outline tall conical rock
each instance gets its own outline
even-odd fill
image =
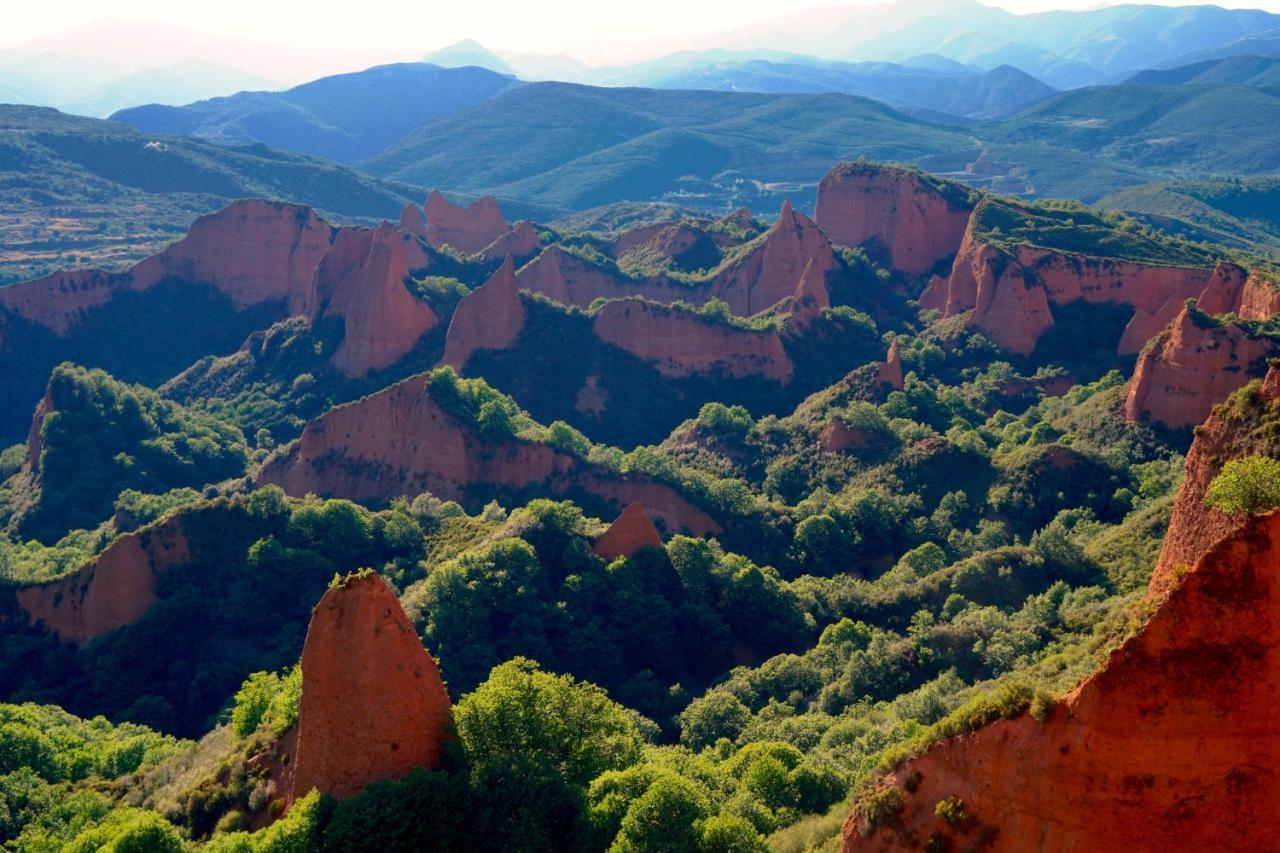
[[[437,666],[406,617],[395,594],[375,573],[369,572],[341,579],[326,592],[313,612],[302,654],[303,681],[290,802],[314,789],[336,798],[351,796],[373,781],[400,779],[414,769],[436,767],[450,731],[450,701]]]
[[[449,365],[461,373],[473,353],[480,349],[504,349],[517,340],[524,326],[526,313],[520,294],[512,258],[508,255],[499,269],[481,286],[463,298],[455,310],[447,332],[442,364]]]
[[[830,240],[811,219],[795,211],[788,198],[783,204],[778,219],[766,234],[759,238],[746,253],[720,272],[709,285],[711,294],[725,301],[736,315],[749,316],[767,309],[792,296],[810,264],[814,275],[823,276],[838,265]]]
[[[437,190],[432,190],[426,201],[426,238],[431,245],[437,247],[448,245],[466,254],[478,253],[507,233],[510,229],[502,214],[497,201],[492,195],[483,196],[465,207],[451,203]]]
[[[604,533],[596,540],[593,546],[595,553],[607,560],[632,556],[644,547],[656,547],[661,548],[663,544],[661,536],[642,504],[634,502],[627,506]]]

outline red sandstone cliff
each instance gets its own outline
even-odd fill
[[[613,474],[543,444],[515,439],[499,443],[483,441],[474,430],[443,411],[426,391],[427,377],[420,374],[365,398],[333,409],[307,424],[300,438],[268,458],[258,477],[259,484],[276,483],[293,495],[317,494],[361,501],[384,501],[428,491],[443,499],[466,500],[469,487],[480,485],[500,489],[521,490],[536,484],[544,494],[562,495],[575,489],[621,505],[638,500],[671,532],[686,529],[699,536],[720,532],[719,524],[668,486],[641,476]]]
[[[985,843],[990,851],[1090,851],[1094,853],[1178,850],[1251,851],[1271,849],[1280,829],[1280,717],[1274,706],[1280,687],[1280,514],[1253,519],[1208,550],[1160,604],[1144,627],[1111,654],[1102,671],[1084,681],[1041,722],[1026,714],[941,743],[897,769],[890,781],[899,788],[905,805],[895,819],[864,837],[865,819],[856,808],[845,825],[843,851],[919,850],[933,834],[962,845]],[[947,797],[960,797],[974,824],[964,833],[935,817],[935,804]]]
[[[482,250],[480,254],[484,259],[492,261],[509,257],[520,259],[526,259],[537,253],[542,247],[536,228],[530,221],[521,220],[509,231],[496,239]]]
[[[1207,507],[1203,501],[1209,486],[1227,461],[1257,454],[1277,455],[1276,437],[1260,426],[1280,419],[1280,369],[1272,367],[1254,393],[1247,390],[1237,392],[1226,405],[1234,414],[1216,412],[1200,426],[1186,458],[1183,483],[1178,493],[1167,533],[1151,583],[1151,591],[1155,594],[1164,592],[1176,581],[1179,566],[1190,566],[1216,541],[1234,530],[1240,520]]]
[[[1173,428],[1196,426],[1208,417],[1215,405],[1265,371],[1267,358],[1279,354],[1276,344],[1270,338],[1249,336],[1239,324],[1199,319],[1192,309],[1185,307],[1173,323],[1142,352],[1130,383],[1123,413],[1128,421],[1159,422]]]
[[[904,386],[904,372],[898,342],[896,338],[891,343],[884,361],[877,366],[876,380],[878,384],[886,386],[894,390],[901,390]]]
[[[956,849],[955,844],[998,851],[1268,850],[1280,828],[1280,717],[1273,708],[1280,686],[1280,514],[1232,519],[1203,506],[1204,491],[1225,460],[1275,448],[1264,426],[1280,409],[1280,371],[1272,370],[1258,393],[1232,399],[1233,415],[1210,417],[1192,445],[1170,528],[1148,595],[1155,609],[1145,625],[1111,654],[1103,667],[1064,698],[1042,723],[1027,714],[988,725],[971,734],[944,741],[896,769],[880,786],[896,786],[904,807],[881,827],[871,828],[857,806],[845,824],[843,851],[921,849],[932,836],[938,849]],[[972,820],[967,827],[950,826],[935,815],[935,804],[948,797],[959,797]]]
[[[597,337],[650,363],[664,376],[677,377],[713,374],[736,378],[759,375],[785,384],[792,379],[794,368],[777,331],[742,328],[706,319],[687,311],[637,299],[608,301],[594,316],[592,327]]]
[[[428,242],[435,247],[447,245],[467,254],[479,253],[492,243],[505,235],[510,229],[500,210],[496,199],[492,195],[482,197],[465,207],[451,203],[436,189],[428,195],[425,206],[427,219],[426,234]]]
[[[311,320],[331,316],[342,317],[345,336],[330,361],[345,375],[358,376],[391,366],[405,356],[439,320],[429,306],[409,293],[406,283],[411,271],[427,267],[430,261],[419,240],[411,233],[384,223],[376,229],[342,229],[316,271],[305,311]]]
[[[825,281],[825,276],[815,271],[812,259],[805,267],[788,307],[790,315],[787,322],[787,330],[800,333],[814,320],[820,318],[825,310],[831,307],[829,290]]]
[[[426,225],[422,210],[415,203],[409,203],[402,209],[399,220],[401,229],[422,238],[426,239]]]
[[[970,229],[966,234],[948,278],[935,277],[920,298],[921,307],[941,310],[946,317],[972,311],[969,322],[1002,347],[1029,356],[1042,336],[1055,324],[1051,308],[1075,302],[1125,304],[1135,309],[1118,345],[1119,355],[1136,353],[1176,317],[1186,299],[1197,298],[1206,311],[1217,314],[1240,310],[1245,292],[1251,293],[1251,311],[1264,310],[1260,287],[1246,288],[1246,272],[1233,264],[1196,268],[1152,265],[1106,258],[1067,254],[1029,246],[1017,246],[1007,251],[985,242]]]
[[[483,285],[467,295],[456,308],[447,332],[442,364],[450,365],[461,372],[472,354],[478,349],[504,349],[516,341],[525,323],[526,313],[522,302],[511,256],[507,255],[503,265]]]
[[[340,799],[354,794],[371,782],[399,779],[418,767],[435,767],[449,735],[450,701],[435,661],[422,645],[391,589],[374,573],[346,577],[326,592],[313,612],[302,654],[303,683],[289,803],[315,789]]]
[[[604,533],[594,541],[593,552],[610,562],[619,557],[629,557],[645,547],[663,547],[662,538],[642,504],[634,502],[627,506]]]
[[[891,267],[913,274],[927,273],[940,262],[955,256],[964,237],[972,205],[957,196],[954,200],[912,170],[855,163],[843,163],[831,170],[819,184],[815,214],[815,221],[835,243],[855,247],[870,243],[885,253]]]
[[[126,272],[113,274],[94,269],[60,272],[44,278],[0,288],[0,307],[61,336],[69,333],[85,310],[106,304],[120,292],[146,290],[168,279],[210,284],[225,295],[239,308],[278,300],[288,313],[299,313],[308,293],[312,275],[333,241],[333,229],[306,206],[245,199],[196,220],[185,237],[162,252],[140,262]]]
[[[18,605],[31,622],[40,624],[63,640],[81,645],[137,620],[155,603],[157,579],[166,571],[191,559],[180,515],[172,515],[140,531],[121,535],[100,554],[77,572],[54,581],[18,587],[14,592]]]

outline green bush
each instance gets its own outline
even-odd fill
[[[1255,455],[1243,459],[1228,461],[1210,484],[1204,499],[1207,506],[1229,514],[1261,514],[1280,507],[1280,461],[1265,456]]]

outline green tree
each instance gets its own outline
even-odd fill
[[[723,690],[715,690],[693,701],[680,715],[681,741],[692,749],[702,749],[716,742],[721,737],[736,739],[751,720],[751,710],[737,697]]]
[[[664,851],[668,853],[696,853],[701,838],[700,821],[708,815],[710,808],[706,794],[690,780],[674,775],[664,775],[656,780],[643,795],[633,802],[622,821],[620,833],[610,849],[612,853],[645,853],[649,851]]]
[[[1265,456],[1255,455],[1243,459],[1228,461],[1211,483],[1206,493],[1205,502],[1209,507],[1230,514],[1262,514],[1280,506],[1280,461]]]

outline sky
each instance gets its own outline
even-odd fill
[[[212,3],[162,0],[60,0],[56,2],[6,2],[0,47],[11,47],[29,40],[100,21],[106,15],[118,20],[171,24],[211,35],[244,38],[301,48],[403,52],[408,58],[468,37],[491,47],[536,52],[564,52],[594,64],[634,60],[694,45],[698,35],[729,29],[746,29],[803,7],[785,0],[645,0],[625,3],[596,0],[548,0],[509,2],[486,0],[379,0],[375,3],[333,3],[326,0],[218,0]],[[1097,0],[1003,0],[999,4],[1016,13],[1097,6]],[[1280,0],[1237,3],[1220,0],[1218,5],[1280,9]],[[836,3],[815,2],[807,5],[865,5],[874,0]]]

